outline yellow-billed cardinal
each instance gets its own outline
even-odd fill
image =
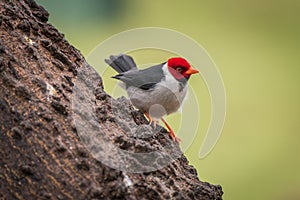
[[[146,115],[151,125],[153,121],[155,129],[156,123],[160,118],[168,129],[172,139],[179,143],[180,139],[175,136],[174,132],[164,119],[162,117],[178,110],[180,107],[186,95],[187,89],[187,82],[191,75],[200,72],[196,69],[192,68],[188,62],[184,58],[176,57],[168,59],[168,61],[148,68],[139,70],[131,56],[123,54],[116,56],[110,56],[110,59],[105,59],[105,62],[118,72],[119,74],[112,77],[123,82],[126,90],[133,105]]]

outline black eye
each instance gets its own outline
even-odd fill
[[[177,67],[176,70],[177,72],[181,73],[183,70],[183,68],[181,67]]]

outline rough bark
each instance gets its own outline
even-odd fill
[[[78,78],[79,69],[94,75],[93,70],[87,63],[79,51],[72,46],[64,39],[64,35],[47,22],[49,14],[46,10],[31,0],[9,1],[0,0],[0,131],[0,199],[204,199],[222,199],[222,188],[199,180],[195,169],[189,165],[187,160],[178,147],[174,149],[180,156],[167,166],[153,172],[139,173],[128,173],[108,167],[91,155],[80,138],[72,114],[73,87]],[[146,152],[163,147],[169,140],[167,132],[163,129],[151,137],[145,138],[131,137],[126,131],[126,124],[131,123],[139,125],[146,124],[146,120],[142,114],[134,109],[126,98],[114,99],[104,92],[101,78],[95,75],[93,81],[94,95],[91,99],[95,106],[98,123],[103,127],[101,134],[105,135],[109,142],[124,150],[142,152]],[[123,119],[123,116],[114,113],[112,103],[130,114],[128,119]],[[164,154],[168,154],[167,149]]]

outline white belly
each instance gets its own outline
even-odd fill
[[[187,89],[187,85],[180,89],[179,82],[174,79],[173,81],[167,80],[157,84],[153,89],[145,90],[139,88],[133,87],[128,87],[127,92],[131,101],[134,106],[143,112],[147,112],[154,118],[159,119],[164,116],[177,111],[180,107],[186,95]]]

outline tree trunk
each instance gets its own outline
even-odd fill
[[[129,101],[125,97],[115,100],[104,92],[101,79],[87,63],[79,51],[72,46],[64,39],[64,35],[60,33],[52,25],[47,24],[48,12],[32,0],[7,1],[1,0],[0,5],[0,116],[0,143],[1,147],[0,158],[0,199],[179,199],[222,199],[222,187],[199,181],[196,170],[191,166],[176,144],[170,140],[166,130],[162,129],[153,134],[153,129],[148,129],[146,118],[138,111],[134,110]],[[142,138],[128,132],[131,127],[142,127],[139,131],[151,136]],[[142,160],[147,152],[159,152],[153,155],[155,160]],[[144,153],[142,157],[127,157],[127,152]],[[95,128],[90,131],[84,131],[93,126],[102,128]],[[120,162],[114,163],[109,161],[117,158]],[[85,103],[89,103],[87,107],[80,107]],[[116,148],[109,149],[109,144]],[[89,113],[95,111],[94,116]],[[87,91],[88,87],[93,90]]]

